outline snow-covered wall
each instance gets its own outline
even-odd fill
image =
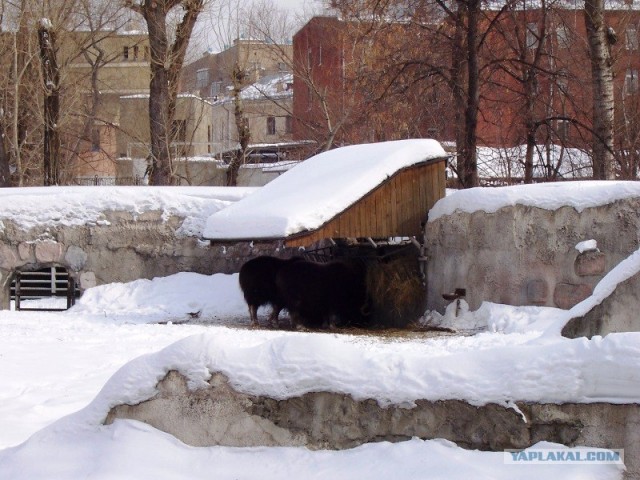
[[[137,187],[46,187],[48,188],[0,189],[0,308],[10,308],[10,285],[16,270],[33,270],[44,267],[61,266],[68,270],[82,290],[98,285],[164,276],[180,272],[195,272],[204,274],[237,272],[244,261],[263,252],[272,253],[278,247],[270,244],[255,246],[246,243],[212,246],[201,238],[207,216],[254,192],[253,188]]]
[[[638,249],[640,226],[640,185],[636,182],[566,182],[562,183],[496,188],[473,189],[453,193],[433,207],[425,232],[425,243],[429,254],[428,275],[428,307],[442,312],[448,302],[442,295],[460,288],[466,289],[466,300],[474,311],[484,301],[514,305],[531,305],[550,306],[568,309],[591,295],[595,286],[611,269]],[[624,298],[629,306],[638,304],[638,298]]]

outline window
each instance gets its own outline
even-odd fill
[[[267,117],[267,135],[275,135],[276,133],[276,121],[275,117],[271,116]]]
[[[561,25],[556,28],[556,35],[558,46],[565,49],[570,48],[571,42],[571,34],[569,29],[565,25]]]
[[[285,118],[285,133],[290,134],[293,132],[293,118],[291,115],[287,115]]]
[[[526,47],[529,49],[534,49],[538,47],[539,36],[538,27],[537,23],[527,23],[526,40]]]
[[[625,32],[625,45],[627,50],[638,50],[639,45],[638,38],[638,34],[637,30],[635,26],[629,25]]]
[[[134,61],[137,61],[139,56],[139,48],[137,45],[133,47],[133,57]]]
[[[124,46],[123,49],[123,59],[124,61],[128,61],[129,59],[129,48],[128,46]]]
[[[250,62],[249,66],[249,70],[252,72],[260,72],[264,69],[263,68],[261,63],[257,61],[252,61],[254,62]]]
[[[216,97],[220,94],[222,85],[222,82],[218,81],[217,82],[213,82],[210,86],[210,97]]]
[[[630,68],[626,70],[625,79],[624,89],[626,94],[633,94],[638,92],[639,87],[638,74],[638,70]]]
[[[569,130],[570,124],[569,120],[563,120],[565,119],[561,120],[557,121],[556,129],[558,137],[561,141],[566,141],[568,138],[569,134]]]
[[[92,147],[92,151],[100,151],[100,131],[99,127],[94,127],[92,130],[91,137]]]
[[[557,74],[556,83],[559,91],[565,96],[568,92],[568,75],[569,75],[566,69],[560,69]]]
[[[149,60],[149,48],[148,46],[144,46],[143,51],[143,60]]]
[[[438,106],[440,102],[439,93],[438,88],[434,85],[433,84],[427,94],[427,99],[430,105],[434,106]]]
[[[203,88],[207,86],[209,82],[209,70],[207,69],[201,69],[196,72],[196,88]]]

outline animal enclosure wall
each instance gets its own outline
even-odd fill
[[[425,229],[425,245],[429,256],[428,271],[428,309],[443,311],[448,302],[441,296],[458,288],[466,288],[466,300],[473,311],[484,301],[513,305],[529,305],[548,306],[569,309],[592,294],[595,286],[609,271],[638,249],[640,198],[634,197],[578,211],[572,207],[565,206],[552,210],[522,205],[504,207],[493,213],[478,211],[471,213],[457,211],[429,222]],[[597,241],[598,251],[579,252],[576,248],[577,243],[592,239]],[[627,305],[638,305],[638,297],[626,297]]]
[[[379,185],[365,196],[316,230],[293,235],[285,240],[287,246],[307,246],[327,238],[342,238],[361,237],[381,238],[422,235],[422,225],[425,221],[428,210],[441,198],[445,196],[445,169],[446,159],[442,158],[403,169]]]
[[[157,210],[137,215],[123,211],[105,211],[103,220],[99,223],[76,226],[54,226],[42,225],[26,229],[5,218],[1,219],[0,240],[0,309],[10,308],[11,284],[17,271],[28,271],[48,267],[64,267],[81,290],[98,285],[116,282],[128,282],[143,278],[161,277],[181,272],[194,272],[205,274],[237,272],[247,258],[276,251],[283,245],[276,243],[252,245],[247,242],[212,246],[196,237],[180,235],[177,232],[185,219],[177,216],[165,216],[165,211]]]

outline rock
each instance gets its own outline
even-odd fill
[[[585,299],[589,297],[592,293],[592,289],[588,285],[582,284],[577,285],[566,283],[558,283],[554,291],[554,302],[557,307],[566,310],[571,308]]]

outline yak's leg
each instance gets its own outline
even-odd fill
[[[269,317],[268,318],[268,325],[271,327],[279,327],[279,315],[282,309],[283,308],[278,305],[274,304],[272,306],[272,311]]]
[[[323,329],[327,329],[332,330],[336,329],[338,324],[339,324],[339,319],[337,315],[335,314],[329,314],[328,316],[324,317],[322,327]]]
[[[290,309],[289,313],[291,324],[291,328],[294,330],[300,330],[304,328],[304,327],[300,313],[297,311],[291,311]]]
[[[255,305],[249,305],[249,311],[251,322],[251,326],[254,327],[259,327],[259,324],[257,314],[258,307]]]

